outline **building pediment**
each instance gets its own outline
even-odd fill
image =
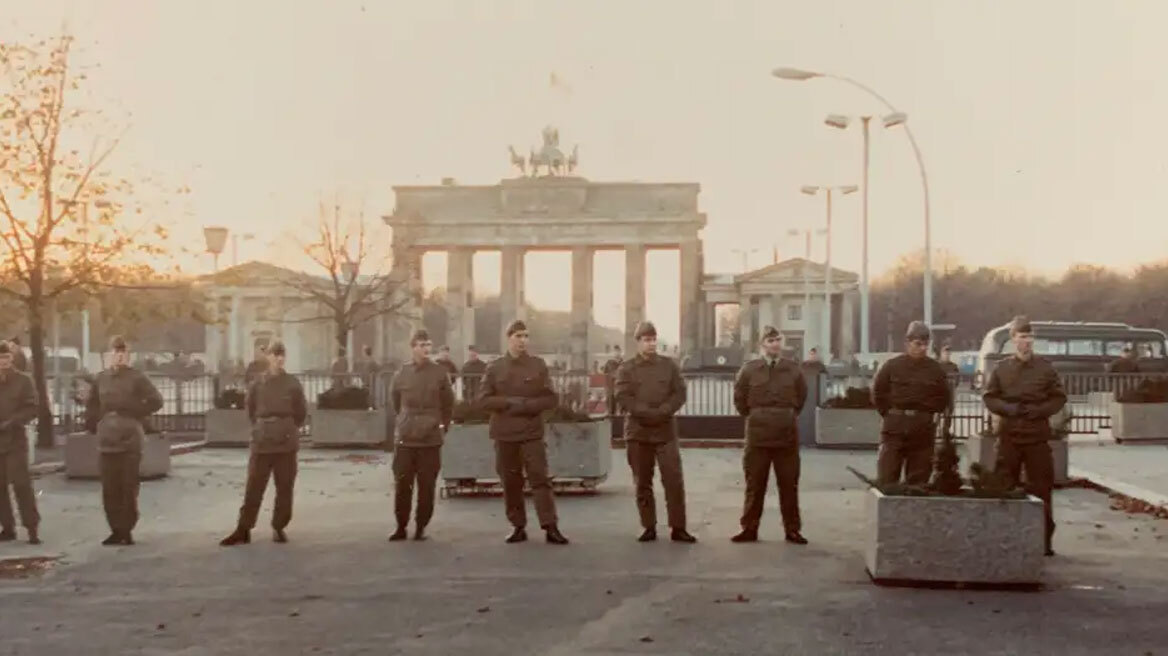
[[[827,268],[824,264],[810,261],[800,258],[793,258],[735,276],[735,284],[763,284],[770,283],[779,284],[801,282],[805,279],[813,283],[817,282],[821,283],[825,280]],[[832,282],[844,284],[858,282],[858,275],[852,272],[832,267]]]

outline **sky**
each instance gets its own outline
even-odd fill
[[[828,113],[881,116],[885,109],[865,93],[837,80],[783,81],[769,76],[775,66],[792,66],[850,77],[870,86],[908,115],[929,175],[933,245],[972,265],[1007,265],[1050,274],[1084,261],[1122,269],[1163,258],[1168,247],[1168,192],[1162,183],[1168,164],[1168,101],[1161,28],[1168,20],[1168,3],[1159,0],[1087,1],[1060,0],[740,1],[459,1],[101,0],[0,0],[0,38],[53,33],[65,22],[78,38],[79,57],[102,65],[92,79],[98,94],[132,115],[115,165],[159,171],[190,186],[174,238],[199,247],[203,225],[221,225],[254,238],[239,243],[239,258],[285,262],[288,256],[278,237],[311,222],[318,197],[340,189],[372,219],[392,211],[394,184],[437,184],[445,176],[466,184],[492,184],[511,176],[507,145],[526,153],[547,123],[559,127],[562,146],[581,148],[579,174],[595,181],[700,182],[707,272],[740,272],[745,248],[750,269],[803,253],[803,242],[786,233],[825,225],[823,199],[798,193],[803,184],[859,184],[863,170],[858,125],[840,131],[822,123]],[[924,205],[920,172],[902,127],[885,128],[873,120],[869,182],[870,269],[874,277],[923,243]],[[677,254],[650,253],[648,310],[667,340],[677,332]],[[528,259],[528,298],[539,306],[567,309],[568,254],[538,253]],[[861,194],[838,198],[833,218],[832,264],[853,271],[860,267]],[[623,260],[608,253],[598,256],[596,319],[622,326]],[[480,291],[497,290],[498,256],[482,253],[475,260]],[[431,253],[424,262],[426,284],[443,283],[444,255]],[[192,271],[210,270],[208,257],[186,262]],[[824,259],[823,241],[815,241],[812,257]],[[388,228],[376,224],[375,233],[388,242]]]

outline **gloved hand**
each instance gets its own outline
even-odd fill
[[[1016,417],[1020,416],[1021,410],[1021,405],[1017,403],[1003,403],[1003,416],[1010,417]]]
[[[511,414],[524,414],[527,407],[527,399],[520,397],[507,397],[506,400],[508,404],[507,411]]]
[[[1037,406],[1033,405],[1022,405],[1020,409],[1020,415],[1032,420],[1041,420],[1045,418],[1041,414]]]

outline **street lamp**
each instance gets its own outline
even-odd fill
[[[810,335],[808,330],[810,313],[810,286],[808,266],[811,260],[812,242],[812,233],[824,237],[827,233],[826,229],[813,230],[809,228],[803,229],[790,229],[786,232],[789,236],[798,238],[802,235],[805,239],[804,262],[802,268],[804,299],[800,318],[804,326],[804,340],[802,358],[806,357],[810,339]]]
[[[236,234],[231,235],[232,245],[232,266],[238,266],[238,243],[241,238],[246,241],[255,239],[255,233],[246,233],[242,235]]]
[[[930,207],[928,181],[925,167],[919,146],[907,122],[907,115],[899,111],[887,100],[868,86],[848,77],[787,67],[773,69],[772,75],[780,79],[792,81],[804,81],[816,78],[828,78],[845,82],[862,90],[882,103],[890,113],[883,121],[886,128],[902,125],[913,149],[920,171],[924,200],[924,243],[925,253],[923,294],[924,298],[924,318],[927,325],[932,325],[932,279]],[[867,326],[866,319],[862,325]]]
[[[219,268],[218,259],[220,254],[224,251],[228,234],[228,229],[220,226],[208,226],[203,229],[207,253],[213,254],[214,262],[214,268],[217,273]]]
[[[853,193],[859,189],[856,185],[833,186],[823,186],[805,185],[800,188],[801,193],[814,196],[823,191],[826,198],[826,220],[825,237],[826,241],[824,293],[825,299],[823,335],[826,352],[825,357],[830,357],[832,347],[831,338],[831,290],[832,278],[831,245],[832,203],[833,192],[838,192],[845,195]]]
[[[869,168],[870,136],[869,126],[872,116],[860,116],[863,137],[862,176],[863,199],[862,204],[862,260],[860,280],[861,304],[861,353],[866,355],[869,351],[870,306],[869,259],[869,211]],[[825,119],[825,125],[846,131],[851,121],[851,117],[837,114],[829,114]],[[903,113],[896,112],[883,117],[884,127],[891,127],[903,123],[906,117]]]

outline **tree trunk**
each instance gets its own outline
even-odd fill
[[[38,401],[37,448],[51,449],[55,446],[53,409],[49,398],[47,386],[43,323],[43,300],[34,296],[27,301],[32,369],[33,379]]]

